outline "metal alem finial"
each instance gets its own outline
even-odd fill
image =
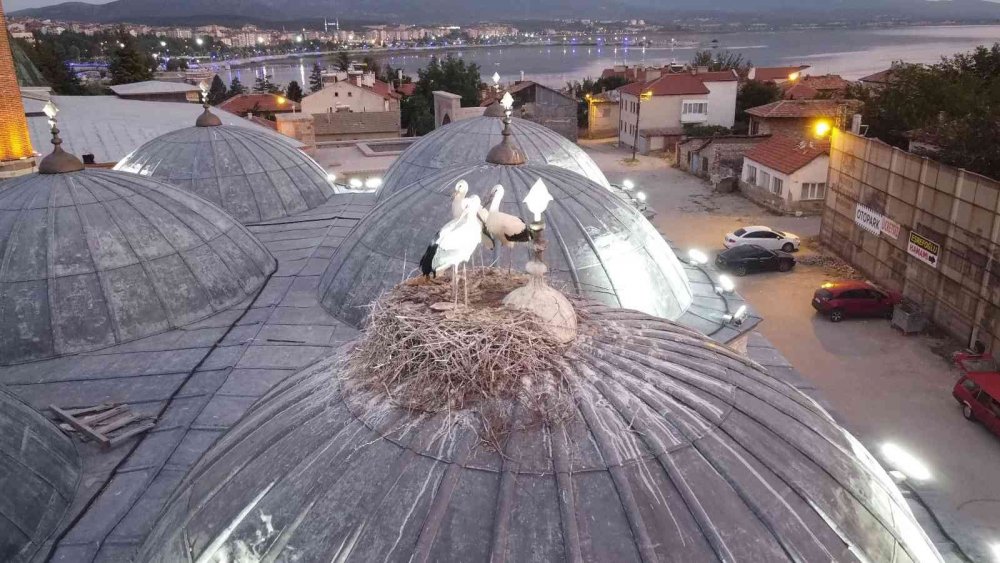
[[[53,151],[40,161],[38,168],[39,174],[59,174],[84,170],[84,164],[75,156],[61,149],[62,140],[59,136],[60,131],[57,126],[56,114],[60,111],[50,99],[43,108],[43,112],[48,116],[52,135]]]
[[[486,161],[491,164],[514,165],[519,165],[527,163],[527,158],[521,149],[515,145],[512,139],[513,132],[511,131],[513,98],[508,91],[499,102],[504,109],[503,127],[502,134],[503,138],[500,144],[493,147],[487,155]]]

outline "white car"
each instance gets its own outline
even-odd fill
[[[726,234],[724,240],[724,245],[727,249],[735,246],[751,244],[760,246],[770,250],[781,250],[787,252],[792,252],[798,250],[800,245],[800,238],[794,234],[777,230],[764,226],[747,226]]]

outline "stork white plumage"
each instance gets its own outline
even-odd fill
[[[420,261],[421,272],[428,277],[448,268],[453,268],[453,301],[457,305],[458,297],[458,266],[463,265],[463,275],[466,270],[466,265],[479,245],[482,232],[482,224],[478,216],[481,206],[480,198],[474,195],[462,200],[463,210],[459,217],[450,221],[443,226],[425,252]],[[465,285],[465,304],[468,305],[468,281],[466,276]]]
[[[465,180],[459,180],[456,184],[453,194],[452,205],[452,219],[456,219],[460,217],[464,209],[464,200],[467,194],[469,186]]]
[[[525,222],[518,217],[499,211],[504,194],[504,186],[497,184],[491,191],[492,197],[485,222],[486,229],[492,237],[499,240],[502,247],[508,248],[509,272],[512,268],[512,257],[513,247],[519,243],[530,242],[532,234]]]

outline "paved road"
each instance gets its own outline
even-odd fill
[[[798,266],[791,274],[767,273],[737,279],[738,290],[765,319],[760,330],[804,376],[816,384],[842,421],[875,455],[885,443],[896,443],[917,457],[929,468],[933,477],[925,484],[914,483],[927,503],[958,542],[977,559],[986,560],[993,544],[1000,547],[1000,439],[976,424],[965,421],[950,392],[958,373],[931,348],[942,343],[927,337],[904,337],[883,320],[848,320],[836,325],[815,314],[809,303],[813,292],[830,275],[818,266]],[[765,224],[807,236],[818,234],[818,218],[775,217],[736,195],[713,195],[703,181],[666,166],[662,160],[645,159],[637,166],[622,163],[623,154],[607,144],[584,145],[614,183],[630,177],[647,194],[650,205],[659,212],[653,223],[680,247],[698,247],[714,258],[724,233],[740,225]]]

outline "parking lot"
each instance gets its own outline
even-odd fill
[[[959,374],[943,357],[955,344],[925,336],[903,336],[885,320],[851,319],[835,324],[815,313],[810,303],[815,288],[834,277],[824,267],[799,265],[790,273],[759,273],[736,279],[737,289],[765,319],[759,329],[807,379],[813,382],[833,407],[836,416],[878,457],[880,448],[887,443],[898,445],[921,460],[929,469],[932,477],[924,483],[911,482],[950,535],[975,559],[986,560],[1000,539],[1000,440],[979,425],[966,421],[950,392]],[[722,247],[722,235],[740,226],[762,224],[796,233],[804,238],[818,234],[819,218],[777,217],[735,194],[712,194],[705,182],[670,167],[661,159],[644,158],[637,166],[621,162],[625,154],[607,143],[589,143],[584,145],[613,183],[628,178],[647,194],[649,204],[658,212],[653,223],[680,248],[699,248],[713,258]],[[796,257],[806,256],[816,251],[805,247]]]

